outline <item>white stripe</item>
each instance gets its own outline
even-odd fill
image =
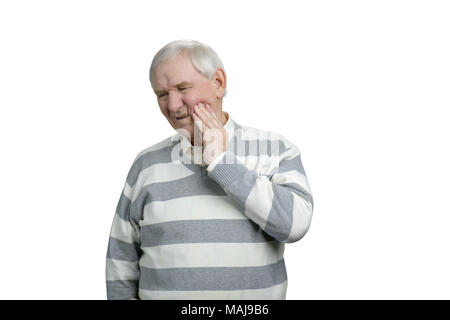
[[[298,171],[294,170],[289,171],[276,174],[273,175],[271,181],[275,183],[280,185],[284,184],[293,183],[297,184],[308,192],[311,193],[310,187],[307,179],[305,175],[304,175]]]
[[[248,217],[264,229],[272,206],[274,195],[271,182],[267,178],[263,177],[258,177],[255,182],[255,184],[249,194],[247,199],[245,203],[245,212],[247,217]]]
[[[280,155],[280,161],[285,160],[290,160],[296,157],[297,156],[301,157],[301,154],[298,148],[292,145],[290,145],[287,151]],[[287,144],[289,143],[287,142],[286,142]]]
[[[110,236],[114,238],[122,241],[128,243],[134,243],[132,242],[140,243],[139,234],[132,226],[130,222],[126,221],[121,218],[116,214],[114,217],[113,223],[111,229]]]
[[[133,262],[117,260],[116,259],[106,258],[106,281],[125,280],[138,280],[140,276],[140,271],[137,262]]]
[[[194,172],[190,170],[185,166],[178,163],[171,162],[169,163],[158,163],[146,168],[139,173],[137,181],[131,190],[132,198],[131,198],[133,202],[138,196],[140,192],[135,192],[137,187],[137,190],[141,190],[144,186],[149,185],[155,183],[165,182],[186,177],[194,174]]]
[[[259,289],[239,290],[210,290],[188,291],[160,291],[139,289],[139,296],[141,300],[150,300],[154,299],[159,300],[231,300],[286,300],[286,295],[288,280],[280,284],[266,288]]]
[[[232,152],[240,151],[237,153],[242,153],[244,150],[247,154],[254,155],[266,155],[270,153],[273,156],[277,156],[281,155],[281,151],[282,141],[280,140],[275,140],[271,141],[270,146],[267,140],[252,140],[248,141],[239,139],[237,141],[229,144],[227,149]]]
[[[168,138],[167,138],[160,142],[156,144],[144,149],[138,153],[139,154],[135,157],[135,161],[145,154],[154,151],[159,150],[172,145],[173,143],[173,141],[177,135],[178,134],[176,134],[172,136]]]
[[[289,235],[288,239],[285,240],[286,243],[294,242],[299,240],[305,235],[309,228],[311,222],[312,216],[312,208],[310,203],[301,197],[293,193],[293,221],[292,228]]]
[[[262,266],[275,263],[283,258],[284,248],[284,243],[277,241],[270,241],[262,243],[198,243],[178,244],[164,245],[152,247],[142,247],[143,255],[141,256],[140,265],[149,268],[179,268],[202,267],[239,267]]]
[[[143,219],[140,223],[141,226],[151,224],[171,221],[186,220],[213,219],[248,219],[232,202],[229,196],[203,195],[192,196],[163,201],[153,201],[146,205],[143,210]]]
[[[131,187],[126,181],[125,184],[125,185],[123,189],[123,193],[131,202],[132,197],[132,193],[133,189]]]
[[[241,130],[242,136],[242,140],[281,140],[281,135],[277,133],[263,130],[260,130],[255,128],[243,126]]]
[[[259,174],[263,175],[268,174],[272,171],[278,167],[279,157],[275,156],[261,155],[259,156],[236,156],[239,163],[244,165],[251,170],[255,170]],[[225,161],[228,158],[224,157]]]
[[[284,144],[284,146],[288,149],[293,149],[297,152],[299,152],[298,148],[288,140],[282,135],[278,133],[274,132],[267,131],[261,130],[255,128],[247,127],[242,127],[241,131],[241,139],[244,140],[262,140],[279,141],[279,142]]]

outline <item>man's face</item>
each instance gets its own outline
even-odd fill
[[[223,96],[223,89],[216,77],[211,80],[198,72],[192,64],[190,60],[182,51],[179,55],[172,59],[161,62],[156,68],[153,75],[154,87],[160,109],[171,125],[175,129],[184,129],[188,131],[193,142],[194,133],[193,108],[197,103],[209,104],[216,115],[218,119],[223,119],[222,114],[222,110],[221,99],[217,99],[217,96]]]

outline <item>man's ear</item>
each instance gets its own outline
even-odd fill
[[[223,98],[226,87],[226,74],[223,68],[217,68],[213,80],[213,84],[216,91],[216,96],[218,99]]]

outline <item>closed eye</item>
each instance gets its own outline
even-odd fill
[[[158,95],[158,98],[161,99],[166,97],[167,95],[167,93],[162,93]],[[183,91],[188,89],[191,87],[179,87],[178,90]]]

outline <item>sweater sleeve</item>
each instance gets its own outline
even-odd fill
[[[141,253],[140,244],[140,227],[131,217],[130,211],[131,205],[131,188],[126,181],[116,208],[116,209],[110,233],[107,252],[106,263],[106,278],[107,300],[138,300],[138,287],[140,274],[139,261]]]
[[[241,163],[234,153],[230,151],[225,152],[206,168],[209,174],[225,191],[233,200],[245,215],[260,226],[263,230],[274,238],[285,243],[291,243],[300,240],[308,231],[311,221],[313,209],[313,200],[308,181],[302,164],[299,150],[287,141],[287,150],[277,157],[278,167],[271,176],[259,175],[255,170],[251,170]]]

